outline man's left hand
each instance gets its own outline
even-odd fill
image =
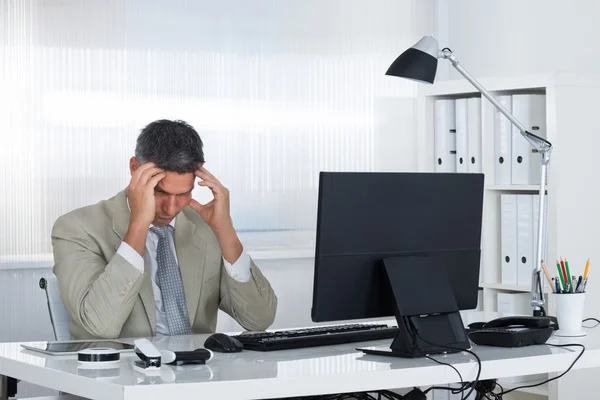
[[[195,175],[201,180],[197,184],[202,187],[208,187],[212,192],[214,199],[204,205],[192,198],[189,204],[216,233],[232,229],[233,227],[230,215],[230,197],[229,190],[222,185],[217,178],[202,166],[195,171]]]

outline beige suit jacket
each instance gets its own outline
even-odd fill
[[[130,213],[124,191],[112,198],[93,205],[75,210],[59,218],[53,227],[52,238],[55,265],[54,272],[58,280],[61,297],[70,317],[70,333],[74,339],[154,336],[156,332],[156,314],[154,298],[148,264],[143,274],[116,252],[128,228]],[[276,313],[277,299],[268,281],[253,262],[251,268],[251,281],[244,283],[232,279],[224,269],[221,248],[211,229],[192,208],[187,207],[176,217],[175,246],[184,288],[190,322],[194,333],[210,333],[215,331],[219,307],[230,315],[247,330],[263,330],[272,324]]]

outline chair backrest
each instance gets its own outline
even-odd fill
[[[68,340],[70,339],[69,325],[69,318],[67,310],[65,309],[61,299],[56,277],[53,275],[47,278],[41,278],[39,284],[41,288],[45,290],[50,318],[53,328],[55,339],[59,341]]]

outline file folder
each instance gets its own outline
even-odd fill
[[[533,195],[517,195],[517,251],[518,255],[517,270],[517,285],[530,285],[532,276],[534,251],[533,240]]]
[[[456,128],[456,172],[460,173],[464,173],[468,172],[468,103],[467,99],[456,99],[455,102]]]
[[[518,128],[513,125],[512,130],[512,184],[521,185],[535,185],[540,183],[540,155],[534,152],[533,148],[522,136]],[[541,94],[519,94],[513,95],[512,102],[513,114],[526,128],[530,132],[541,137],[546,137],[546,104],[545,95]]]
[[[434,100],[434,149],[435,161],[434,172],[456,172],[456,137],[455,114],[455,101],[451,99]]]
[[[511,174],[512,172],[512,123],[502,114],[496,109],[494,109],[494,164],[495,184],[500,185],[510,185],[512,180]],[[508,95],[498,96],[497,99],[509,112],[512,112],[512,96]]]
[[[468,98],[468,119],[467,130],[468,152],[468,172],[473,173],[482,173],[481,154],[482,154],[481,145],[481,98]]]
[[[504,284],[511,284],[515,285],[518,283],[517,276],[517,195],[507,194],[501,195],[501,282]]]

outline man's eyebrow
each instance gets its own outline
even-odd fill
[[[176,194],[168,192],[161,188],[157,185],[155,188],[155,192],[156,191],[170,195],[176,195],[176,196],[188,194],[193,191],[194,187],[190,188],[188,191],[181,193]]]

